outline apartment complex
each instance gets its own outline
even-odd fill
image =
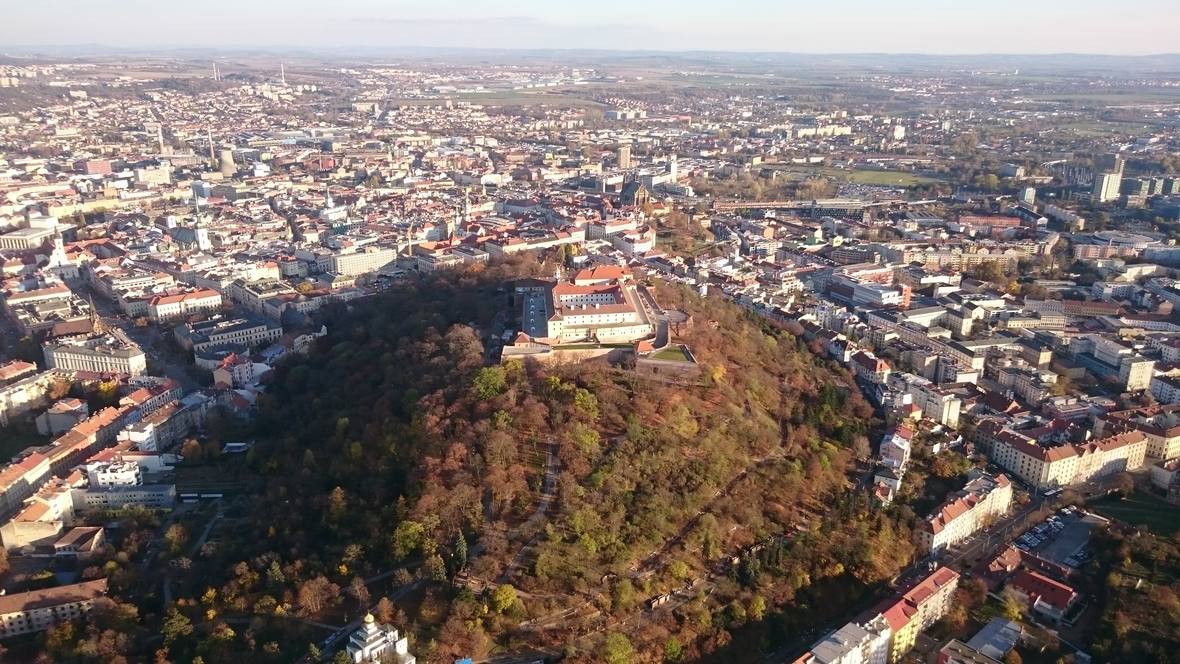
[[[1050,489],[1083,483],[1095,478],[1138,468],[1144,465],[1147,448],[1147,437],[1142,431],[1133,431],[1083,443],[1068,443],[1052,446],[1045,446],[1026,436],[1010,429],[1005,429],[996,433],[993,439],[991,457],[997,464],[1038,489]]]
[[[889,624],[883,616],[878,615],[865,623],[850,622],[830,634],[812,646],[811,650],[795,660],[794,664],[887,664],[889,660],[889,648],[891,633]]]
[[[917,537],[924,550],[931,552],[939,552],[970,536],[1010,509],[1012,498],[1012,484],[1006,476],[1001,474],[995,476],[985,473],[977,473],[961,490],[955,493],[926,519],[918,529]]]

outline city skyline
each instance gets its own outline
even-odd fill
[[[517,3],[441,1],[427,10],[413,3],[345,0],[328,5],[302,0],[280,3],[258,0],[247,4],[213,0],[195,10],[133,0],[115,13],[92,4],[71,1],[23,4],[10,9],[10,19],[0,29],[0,42],[12,48],[90,44],[125,50],[177,47],[237,49],[292,49],[346,51],[388,48],[559,49],[815,53],[883,53],[949,55],[1028,54],[1158,55],[1176,52],[1170,32],[1180,18],[1180,9],[1160,0],[1138,2],[1139,12],[1121,14],[1113,26],[1097,1],[1022,3],[1004,0],[990,4],[986,14],[927,0],[905,0],[885,6],[860,0],[839,0],[821,5],[744,0],[738,9],[694,0],[676,3],[665,0],[637,4],[608,0],[596,4],[594,13],[534,0]],[[1103,40],[1080,41],[1077,36],[1103,34]]]

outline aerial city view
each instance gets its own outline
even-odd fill
[[[933,0],[800,2],[466,2],[209,0],[203,4],[10,0],[0,25],[0,660],[3,664],[587,664],[855,664],[1180,663],[1180,28],[1176,0],[995,2],[979,7]]]

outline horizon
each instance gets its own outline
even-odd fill
[[[651,0],[643,3],[603,0],[589,13],[576,6],[530,0],[513,3],[440,0],[427,9],[418,3],[341,0],[327,5],[309,0],[235,2],[211,0],[198,7],[169,5],[143,0],[128,0],[116,10],[74,0],[53,3],[24,3],[9,8],[8,19],[0,29],[0,50],[69,49],[74,45],[139,52],[164,49],[277,50],[320,51],[433,48],[475,50],[760,53],[815,55],[878,54],[948,56],[990,56],[1076,55],[1150,57],[1176,54],[1174,27],[1180,23],[1180,8],[1163,0],[1139,0],[1136,13],[1123,12],[1112,23],[1103,12],[1109,6],[1096,0],[1046,0],[1033,4],[1012,0],[996,0],[983,11],[930,0],[901,0],[886,7],[866,0],[837,0],[821,5],[763,0],[741,0],[736,8],[697,0]]]

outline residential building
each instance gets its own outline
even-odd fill
[[[814,644],[808,654],[796,661],[817,664],[888,664],[889,646],[891,634],[888,622],[882,615],[878,615],[865,623],[850,622]]]
[[[949,567],[939,567],[927,576],[913,584],[897,596],[880,604],[875,610],[887,619],[892,633],[889,658],[891,664],[898,662],[915,646],[918,635],[932,625],[948,611],[960,578],[958,573]]]
[[[1060,624],[1068,611],[1078,599],[1079,595],[1073,588],[1035,571],[1019,570],[1009,578],[1006,587],[1013,590],[1020,598],[1026,602],[1033,613],[1054,624]]]
[[[994,519],[1008,512],[1012,498],[1012,484],[1004,474],[995,475],[979,472],[961,490],[954,493],[919,526],[917,533],[918,540],[925,551],[937,553],[959,542],[985,527]]]
[[[50,342],[43,346],[46,364],[49,368],[102,373],[117,373],[135,376],[145,372],[147,367],[146,356],[138,346],[125,337],[112,335],[76,341]]]
[[[97,599],[107,594],[107,579],[97,579],[75,584],[0,596],[0,639],[23,634],[44,631],[60,623],[78,619],[89,613]]]
[[[1095,175],[1092,196],[1094,201],[1101,203],[1117,200],[1120,196],[1121,182],[1121,173],[1117,172],[1110,172],[1108,173],[1100,173]]]
[[[1069,486],[1086,482],[1095,478],[1142,467],[1145,462],[1148,436],[1137,430],[1083,443],[1067,443],[1054,446],[1044,446],[1017,432],[1005,429],[997,433],[992,440],[991,458],[996,463],[1026,482],[1040,490]]]
[[[879,456],[882,463],[894,468],[904,468],[908,463],[911,452],[911,444],[914,434],[913,430],[901,424],[892,428],[882,439],[879,449]]]
[[[1125,431],[1139,431],[1147,436],[1147,447],[1146,456],[1153,460],[1169,460],[1180,458],[1180,404],[1166,404],[1128,410],[1109,412],[1095,420],[1095,436],[1109,435]]]

